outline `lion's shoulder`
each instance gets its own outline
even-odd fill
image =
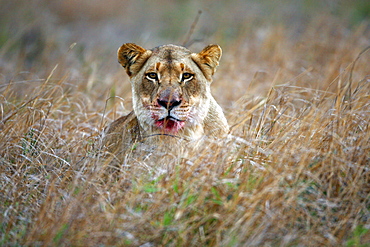
[[[140,137],[140,130],[138,121],[133,111],[132,111],[127,115],[123,116],[117,119],[107,126],[104,132],[103,144],[108,150],[112,152],[116,152],[118,148],[127,147],[131,145],[137,141]]]
[[[118,132],[124,128],[131,128],[136,126],[137,124],[137,119],[133,111],[130,112],[130,113],[117,119],[111,123],[106,127],[105,132],[107,134],[114,133]]]

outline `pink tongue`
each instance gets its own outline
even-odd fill
[[[184,126],[184,122],[176,121],[175,121],[171,119],[167,120],[164,120],[156,121],[156,126],[160,128],[164,129],[165,132],[168,132],[175,133]]]

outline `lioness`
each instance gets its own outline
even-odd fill
[[[206,47],[199,53],[193,53],[184,47],[173,45],[165,45],[157,47],[151,50],[147,50],[133,43],[122,44],[118,51],[118,61],[126,70],[132,85],[133,111],[126,116],[121,117],[110,124],[105,130],[105,135],[102,143],[112,152],[131,150],[136,143],[145,143],[154,146],[164,141],[165,145],[172,145],[166,139],[184,140],[191,141],[197,140],[206,135],[214,137],[220,137],[226,135],[229,130],[228,124],[221,108],[211,94],[210,87],[213,75],[218,65],[222,52],[218,45],[210,45]]]

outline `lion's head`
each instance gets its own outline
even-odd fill
[[[133,105],[135,114],[141,127],[146,131],[152,133],[162,133],[174,135],[183,135],[193,137],[203,133],[204,123],[210,108],[215,102],[210,92],[210,85],[212,80],[212,76],[217,68],[222,53],[221,48],[217,45],[210,45],[206,47],[199,53],[193,53],[184,47],[173,45],[165,45],[157,47],[151,50],[147,50],[137,45],[128,43],[121,46],[118,50],[118,58],[119,62],[125,69],[130,78],[132,85]],[[220,110],[223,118],[222,110]]]

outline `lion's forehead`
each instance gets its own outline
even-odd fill
[[[178,70],[179,72],[185,69],[190,69],[189,66],[192,66],[191,52],[183,47],[172,45],[165,45],[153,49],[149,64],[150,64],[150,68],[158,71],[165,70]]]
[[[169,44],[171,45],[165,45],[154,48],[152,51],[153,56],[162,57],[160,58],[166,59],[170,59],[168,60],[175,59],[179,59],[185,56],[189,56],[191,53],[189,50],[183,47]]]
[[[145,71],[148,72],[157,72],[162,79],[169,78],[180,78],[183,72],[188,72],[196,74],[201,72],[197,70],[196,66],[191,57],[191,52],[185,48],[177,46],[171,45],[166,45],[154,49],[152,54],[147,63]]]
[[[149,65],[147,69],[147,72],[154,72],[159,73],[161,77],[166,76],[174,76],[178,77],[184,72],[188,72],[195,73],[194,69],[189,66],[189,64],[184,61],[174,61],[170,63],[166,61],[156,61],[156,62]]]

